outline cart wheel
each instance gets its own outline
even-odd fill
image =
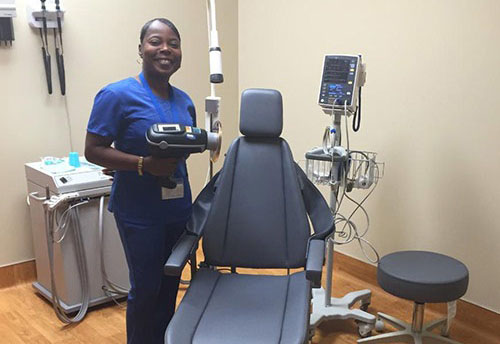
[[[377,317],[375,324],[375,328],[377,332],[382,332],[384,329],[385,325],[382,319],[378,318]]]
[[[358,333],[361,338],[365,338],[371,336],[374,326],[371,324],[370,324],[359,322],[358,325]]]

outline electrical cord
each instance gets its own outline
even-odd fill
[[[355,114],[354,115],[352,125],[353,131],[356,132],[359,130],[361,121],[361,87],[359,87],[359,94],[358,107]]]
[[[336,225],[338,224],[345,223],[340,231],[335,230],[334,234],[331,238],[334,244],[340,245],[344,245],[356,240],[358,243],[365,257],[372,263],[377,263],[379,259],[379,255],[375,248],[368,240],[364,238],[369,229],[370,222],[368,214],[363,204],[373,192],[378,184],[379,170],[378,166],[375,162],[374,166],[376,173],[375,180],[373,186],[366,196],[359,203],[347,195],[347,184],[348,170],[351,166],[352,159],[351,157],[352,153],[359,153],[365,157],[369,161],[368,156],[363,152],[350,150],[349,129],[347,123],[347,100],[344,101],[344,115],[346,119],[345,123],[346,135],[346,141],[348,161],[342,174],[342,190],[339,202],[336,201],[336,205],[334,215],[336,219]],[[362,232],[358,231],[356,224],[350,219],[357,213],[359,209],[361,209],[366,219],[367,223],[366,227]],[[343,201],[344,197],[354,203],[356,206],[347,218],[339,212]],[[365,246],[368,246],[370,250],[374,253],[376,259],[371,259],[367,252]],[[344,240],[335,240],[335,235],[339,237]],[[334,111],[332,106],[332,115],[334,115]],[[332,165],[333,163],[333,151],[332,153]],[[356,168],[361,168],[361,165]],[[369,167],[368,163],[367,170]]]
[[[334,240],[334,244],[341,245],[347,244],[355,240],[357,240],[361,250],[366,258],[372,263],[378,263],[379,259],[379,254],[373,245],[366,239],[364,237],[368,232],[370,224],[370,220],[367,212],[363,205],[363,204],[373,192],[378,184],[379,170],[378,165],[374,165],[376,173],[375,180],[373,186],[367,195],[359,203],[346,194],[345,197],[356,205],[355,209],[350,214],[347,218],[340,214],[336,214],[339,218],[336,222],[336,224],[344,223],[344,225],[340,231],[336,231],[340,238],[344,238],[342,241]],[[354,222],[351,220],[354,215],[360,208],[365,216],[367,224],[364,230],[360,232]],[[365,245],[369,247],[376,257],[375,259],[371,259],[366,250]],[[347,228],[349,232],[345,232]]]
[[[70,151],[73,152],[74,150],[74,148],[72,136],[72,128],[71,124],[70,113],[68,105],[68,99],[65,95],[64,99],[65,109],[67,124],[69,135]]]

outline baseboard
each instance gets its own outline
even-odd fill
[[[500,321],[500,314],[464,300],[457,300],[457,312],[455,320],[464,322],[469,326],[493,333],[498,333]],[[350,275],[370,285],[378,285],[377,280],[377,268],[374,266],[345,254],[338,252],[334,252],[334,269]],[[444,302],[437,304],[426,304],[426,308],[437,313],[444,315],[447,313],[447,306]]]
[[[31,260],[26,262],[0,267],[0,289],[11,287],[16,285],[36,281],[36,268],[35,261]]]

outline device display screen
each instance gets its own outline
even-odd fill
[[[343,84],[347,83],[349,74],[350,64],[348,60],[335,59],[327,60],[327,64],[324,77],[325,81],[328,82]]]
[[[343,105],[346,101],[347,105],[351,105],[354,91],[354,83],[356,75],[357,63],[357,56],[328,55],[325,58],[322,78],[319,103],[326,105],[331,105],[335,102],[336,105]]]

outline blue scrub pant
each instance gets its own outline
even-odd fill
[[[163,272],[163,266],[170,254],[173,247],[185,228],[185,222],[153,226],[127,222],[115,216],[116,221],[124,249],[129,269],[129,275],[131,287],[128,297],[126,318],[127,344],[163,344],[166,328],[174,313],[179,282],[179,277],[165,276]]]

